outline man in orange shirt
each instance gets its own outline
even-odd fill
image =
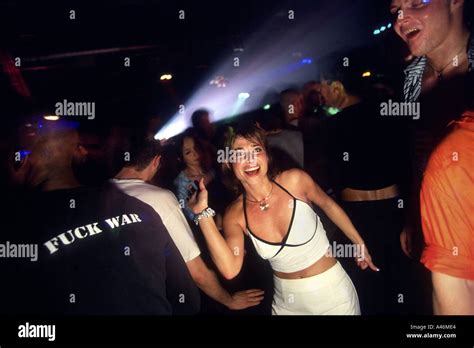
[[[438,315],[474,315],[474,111],[467,111],[459,121],[454,122],[453,129],[437,147],[432,154],[425,172],[420,196],[422,221],[425,244],[421,261],[432,273],[434,313]]]

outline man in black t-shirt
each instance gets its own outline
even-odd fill
[[[0,311],[9,314],[26,314],[159,315],[196,313],[199,308],[199,294],[178,251],[158,215],[152,208],[112,187],[94,188],[80,187],[74,177],[71,164],[74,157],[80,154],[77,132],[67,124],[45,122],[31,135],[19,139],[27,139],[15,153],[19,155],[12,170],[12,178],[20,185],[32,189],[11,200],[9,219],[11,223],[1,234],[0,250],[8,251],[0,260],[3,278]],[[12,257],[14,249],[23,250],[23,257]]]

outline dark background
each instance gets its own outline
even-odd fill
[[[328,19],[327,14],[350,12],[354,23],[340,22],[341,30],[356,31],[370,49],[365,49],[367,62],[374,65],[382,64],[390,70],[391,62],[398,63],[402,55],[397,53],[401,46],[391,30],[374,37],[373,30],[390,21],[389,1],[371,0],[313,0],[285,1],[277,0],[225,2],[199,1],[152,1],[138,0],[92,1],[41,1],[31,2],[10,0],[0,3],[1,46],[0,50],[12,58],[21,57],[20,71],[30,93],[29,97],[21,97],[12,88],[7,74],[2,73],[0,84],[3,96],[2,111],[11,114],[4,116],[8,124],[15,113],[34,111],[50,112],[55,103],[64,99],[96,102],[96,114],[100,114],[102,122],[110,120],[127,122],[138,118],[159,117],[161,126],[192,93],[222,57],[231,55],[236,46],[243,45],[269,19],[276,19],[276,24],[268,31],[268,41],[276,40],[281,34],[291,29],[287,16],[288,9],[294,9],[298,21],[311,20],[315,26],[323,28],[328,21],[338,20],[336,15]],[[165,72],[173,73],[172,81],[161,82],[159,78]],[[186,20],[178,20],[179,9],[185,10]],[[124,67],[124,57],[131,57],[131,67]],[[76,20],[69,19],[70,9],[75,10]],[[335,44],[329,36],[328,45]]]

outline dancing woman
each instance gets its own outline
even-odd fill
[[[224,171],[232,174],[242,194],[229,206],[224,218],[224,237],[220,234],[212,218],[213,210],[208,207],[207,192],[202,179],[200,183],[200,191],[191,198],[190,205],[196,215],[195,220],[203,232],[214,262],[224,277],[231,279],[238,275],[242,266],[244,254],[244,235],[249,236],[261,258],[269,260],[274,272],[274,296],[272,311],[274,315],[335,315],[339,314],[360,315],[360,309],[357,294],[352,282],[338,261],[328,253],[329,243],[323,225],[311,206],[312,203],[319,206],[353,243],[361,247],[357,260],[358,265],[363,269],[370,267],[373,271],[378,271],[371,259],[362,239],[343,210],[303,171],[295,169],[285,171],[274,177],[269,171],[270,157],[267,151],[266,138],[262,131],[254,127],[247,127],[234,131],[230,128],[226,135],[226,145],[238,155],[224,164]]]

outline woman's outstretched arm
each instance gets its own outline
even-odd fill
[[[357,260],[358,265],[363,269],[370,268],[375,271],[380,271],[373,263],[364,241],[352,223],[350,219],[344,211],[331,197],[327,195],[313,179],[305,171],[292,169],[290,175],[292,176],[291,180],[297,182],[299,186],[304,188],[304,192],[307,199],[320,207],[325,213],[336,225],[353,243],[362,247],[362,255]]]

